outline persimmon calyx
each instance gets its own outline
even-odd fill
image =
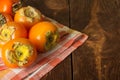
[[[39,12],[34,8],[30,6],[29,6],[25,8],[24,11],[24,15],[30,19],[31,19],[32,22],[35,18],[40,19],[41,17],[41,13]]]
[[[16,64],[20,67],[21,67],[28,63],[28,58],[33,55],[33,49],[31,45],[24,44],[19,42],[15,42],[12,47],[14,49],[7,51],[7,58],[10,63],[12,63]]]
[[[46,51],[52,49],[57,43],[59,36],[57,31],[54,32],[54,33],[50,31],[48,32],[47,32],[46,36],[46,40],[45,49]]]
[[[3,41],[7,41],[11,39],[13,34],[15,30],[15,28],[13,27],[8,27],[6,24],[2,26],[0,30],[0,40]]]
[[[1,26],[7,22],[5,16],[1,14],[3,13],[0,13],[0,14],[0,26]]]

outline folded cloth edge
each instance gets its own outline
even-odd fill
[[[58,56],[60,57],[55,58],[51,61],[49,63],[45,64],[43,68],[44,68],[44,73],[43,71],[39,71],[41,70],[39,69],[32,74],[28,76],[25,80],[30,80],[28,79],[33,80],[37,80],[41,79],[44,75],[50,71],[55,67],[63,60],[68,56],[69,56],[71,52],[78,48],[80,46],[87,40],[88,36],[85,34],[80,35],[85,37],[81,38],[82,37],[77,38],[77,40],[75,40],[75,42],[66,50],[62,52],[62,55]],[[50,64],[54,64],[54,66],[48,65]],[[62,56],[62,59],[60,59],[61,57]],[[81,42],[81,40],[82,40],[82,41]],[[73,46],[74,46],[74,47],[73,48]],[[67,53],[67,54],[66,55],[66,53]],[[65,54],[65,55],[64,56],[64,54]],[[45,71],[45,69],[46,69],[46,70]]]

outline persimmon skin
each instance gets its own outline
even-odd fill
[[[10,68],[24,68],[28,67],[33,64],[37,57],[37,53],[36,49],[33,45],[28,39],[24,38],[19,38],[11,40],[7,43],[6,43],[2,49],[2,60],[3,60],[5,65]],[[15,50],[13,48],[14,43],[17,43],[15,42],[19,43],[18,42],[24,44],[25,45],[30,45],[32,48],[32,55],[31,55],[27,58],[28,62],[22,66],[19,66],[19,65],[15,63],[11,63],[9,60],[7,56],[9,56],[10,53],[7,52],[11,50],[14,52]],[[23,52],[23,54],[24,54],[24,53]]]
[[[48,41],[46,37],[46,34],[49,32],[55,33],[55,35],[58,35],[54,32],[57,32],[57,27],[53,24],[52,23],[47,21],[42,21],[44,22],[40,22],[35,25],[30,29],[29,34],[29,40],[34,44],[38,51],[43,52],[45,52],[46,51],[45,46],[48,46],[46,44]]]

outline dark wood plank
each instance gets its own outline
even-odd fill
[[[51,71],[42,78],[41,80],[72,80],[72,76],[71,72],[72,74],[71,67],[71,55],[68,57],[62,62],[58,65]]]
[[[86,44],[88,43],[85,43],[82,47],[78,48],[75,52],[73,52],[72,56],[73,54],[73,80],[98,80],[97,70],[96,69],[96,65],[95,63],[96,61],[93,49]],[[83,29],[88,25],[91,18],[91,13],[92,7],[94,3],[93,4],[93,0],[70,0],[70,5],[71,9],[70,7],[71,17],[71,28],[74,29],[78,30],[83,32]]]
[[[55,20],[56,20],[61,23],[67,26],[69,26],[69,9],[68,0],[26,0],[24,1],[25,5],[30,5],[38,9],[45,15]],[[72,76],[71,72],[72,74],[71,67],[71,54],[70,56],[58,65],[51,71],[42,78],[42,80],[72,80]]]
[[[119,44],[120,40],[120,22],[119,24],[120,16],[120,0],[110,0],[112,1],[106,0],[100,0],[99,3],[99,14],[97,14],[98,16],[98,22],[100,25],[102,29],[103,27],[103,32],[105,36],[105,41],[103,45],[103,48],[101,52],[101,57],[102,55],[101,60],[102,58],[101,67],[102,71],[101,71],[103,75],[102,74],[102,79],[109,80],[120,80],[120,54],[119,55],[120,51],[120,44],[119,46],[120,42]]]
[[[93,0],[70,0],[70,19],[72,28],[76,29],[77,30],[82,31],[88,24],[90,20],[91,16],[90,12],[91,14],[91,7],[93,4]]]
[[[119,46],[120,38],[120,22],[119,24],[120,16],[120,1],[118,0],[78,0],[81,4],[80,6],[77,1],[77,4],[76,1],[72,0],[71,1],[71,24],[72,28],[84,32],[89,35],[89,38],[84,45],[76,50],[73,54],[73,79],[76,80],[120,80],[120,53],[119,55],[120,49],[120,44]],[[80,22],[81,15],[85,18],[81,18],[84,20],[88,20],[88,22],[81,23],[83,22],[81,20]],[[75,5],[78,7],[79,5],[79,10],[78,11],[73,8],[76,8]],[[81,27],[85,27],[84,29],[77,25],[81,25],[83,24],[85,25]],[[74,17],[74,15],[75,13],[80,16]],[[86,9],[88,11],[90,11],[90,15],[87,11],[87,15],[86,13]],[[74,20],[79,22],[74,23]],[[91,19],[87,18],[88,17],[90,17],[91,15]],[[89,5],[86,4],[89,2]],[[86,8],[85,7],[85,6],[89,6]],[[91,8],[90,6],[91,4],[92,6]],[[87,16],[86,18],[83,16]],[[74,1],[74,5],[73,3]],[[93,2],[90,2],[91,1]],[[84,14],[81,14],[82,13]],[[88,26],[85,26],[86,25]]]

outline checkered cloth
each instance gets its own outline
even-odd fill
[[[41,79],[44,75],[54,68],[57,64],[64,60],[67,56],[71,54],[72,51],[73,53],[73,51],[84,43],[88,37],[88,36],[82,33],[71,29],[53,20],[49,18],[45,18],[55,24],[58,28],[58,30],[60,34],[60,41],[56,46],[56,47],[49,51],[43,54],[39,54],[37,59],[34,63],[34,64],[29,67],[26,68],[16,69],[7,68],[2,61],[1,56],[0,54],[0,80],[22,80],[20,79],[29,80],[37,80]]]

